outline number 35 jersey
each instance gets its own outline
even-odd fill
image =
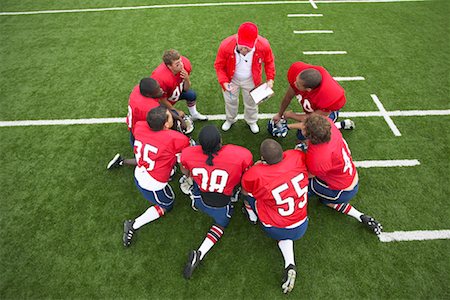
[[[243,174],[253,163],[253,158],[251,153],[247,148],[235,145],[229,144],[223,146],[213,158],[213,166],[206,165],[206,161],[208,156],[203,153],[201,146],[188,147],[182,150],[181,157],[181,163],[184,168],[190,171],[191,176],[203,192],[211,192],[220,193],[228,196],[232,195],[234,187],[240,183]]]
[[[283,153],[283,158],[281,162],[271,165],[264,163],[257,163],[245,173],[242,179],[242,188],[255,198],[256,208],[258,216],[264,226],[272,226],[280,228],[296,227],[307,218],[307,205],[308,175],[305,163],[305,154],[298,150],[288,150]]]

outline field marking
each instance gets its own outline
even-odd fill
[[[65,119],[43,120],[28,120],[6,121],[0,121],[0,127],[34,126],[59,125],[72,125],[95,124],[125,123],[125,117],[116,117],[114,118],[100,118],[78,119]],[[382,117],[386,115],[393,116],[407,116],[411,117],[418,116],[435,116],[450,115],[450,109],[446,110],[424,110],[396,111],[392,111],[384,113],[379,111],[342,112],[339,113],[339,116],[344,118],[349,117]],[[226,118],[225,114],[218,114],[214,115],[207,115],[210,121],[219,120],[225,120]],[[273,113],[262,113],[258,115],[260,119],[270,119],[277,113]],[[238,114],[237,118],[243,121],[244,115],[242,114]]]
[[[324,33],[329,34],[334,32],[331,30],[302,30],[304,31],[298,30],[294,30],[293,33],[296,34],[320,34]]]
[[[318,8],[315,2],[313,1],[315,0],[309,0],[309,2],[314,9],[318,9]]]
[[[287,17],[321,17],[324,15],[322,14],[288,14]]]
[[[354,161],[356,167],[361,168],[385,167],[408,167],[420,165],[420,161],[416,160],[418,159],[415,159],[411,160],[374,160],[358,161]]]
[[[303,51],[303,54],[306,55],[336,55],[347,54],[347,52],[345,51]]]
[[[48,10],[13,12],[0,12],[0,16],[32,15],[39,14],[48,14],[71,13],[96,12],[115,11],[140,10],[147,9],[176,8],[202,7],[219,6],[229,6],[252,5],[268,5],[291,4],[306,4],[311,2],[309,1],[258,1],[256,2],[228,2],[210,3],[178,4],[156,5],[121,7],[96,8],[78,9],[52,10]],[[380,3],[403,2],[422,2],[428,0],[369,0],[339,1],[331,0],[327,1],[321,0],[323,1],[314,1],[317,3],[331,4],[342,3]]]
[[[401,136],[401,134],[399,130],[391,118],[388,114],[386,110],[383,105],[379,99],[375,94],[370,94],[371,97],[382,114],[383,117],[393,133],[394,133],[395,136]]]
[[[364,77],[360,76],[356,76],[354,77],[332,77],[337,81],[364,81],[365,79]]]
[[[420,241],[427,240],[446,239],[450,239],[450,230],[426,230],[422,231],[406,231],[386,232],[382,232],[378,237],[381,242],[409,241]]]

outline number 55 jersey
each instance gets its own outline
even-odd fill
[[[308,175],[305,163],[305,154],[299,150],[288,150],[283,153],[283,159],[278,163],[270,165],[264,162],[257,163],[245,173],[242,179],[242,188],[254,198],[257,214],[263,225],[267,227],[290,228],[296,227],[306,220],[307,216]]]

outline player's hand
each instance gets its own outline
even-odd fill
[[[274,82],[273,80],[269,80],[265,83],[267,84],[267,88],[271,88],[272,90]]]
[[[188,81],[189,79],[189,75],[187,71],[183,68],[180,72],[180,77],[185,80]]]
[[[177,112],[181,120],[185,115],[184,111],[176,109]]]
[[[275,124],[279,122],[281,120],[282,116],[281,117],[279,113],[278,113],[272,117],[272,119],[274,123]]]
[[[292,116],[296,115],[295,114],[295,113],[291,111],[287,111],[284,113],[284,117],[287,119],[291,118],[292,120]]]

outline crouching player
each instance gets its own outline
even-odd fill
[[[202,128],[199,137],[199,141],[200,145],[183,149],[181,157],[182,172],[193,179],[192,195],[195,207],[213,218],[214,222],[198,250],[194,250],[190,251],[187,263],[184,270],[184,277],[188,280],[192,275],[193,271],[208,252],[219,240],[222,237],[224,230],[228,225],[233,212],[231,201],[234,188],[240,183],[242,175],[253,163],[252,153],[245,148],[231,144],[222,146],[221,136],[218,130],[215,126],[209,125]]]
[[[364,224],[377,235],[381,233],[382,229],[382,225],[372,217],[362,213],[348,203],[356,194],[358,190],[358,173],[352,160],[351,154],[347,144],[343,138],[341,133],[329,118],[314,113],[307,116],[304,123],[297,123],[303,135],[307,140],[306,163],[310,176],[315,176],[310,180],[309,189],[313,194],[317,195],[322,203],[335,210],[353,217]]]
[[[159,106],[150,110],[147,116],[147,121],[136,122],[133,132],[135,138],[134,145],[135,156],[137,163],[135,170],[135,182],[137,187],[146,199],[154,205],[149,208],[140,216],[133,220],[128,220],[124,222],[123,244],[127,247],[130,245],[134,234],[140,227],[159,218],[172,209],[175,196],[170,185],[168,183],[171,173],[176,162],[176,155],[180,153],[182,149],[189,146],[189,138],[181,133],[170,129],[173,124],[173,119],[167,108],[163,106]]]
[[[283,152],[281,145],[274,140],[266,139],[261,143],[260,152],[262,161],[257,163],[244,174],[241,184],[243,194],[247,194],[247,200],[260,221],[265,232],[272,238],[277,240],[284,259],[284,277],[282,283],[282,289],[284,293],[291,292],[295,284],[296,270],[293,241],[302,237],[306,231],[308,225],[307,210],[308,175],[305,163],[305,154],[299,150],[288,150]]]

